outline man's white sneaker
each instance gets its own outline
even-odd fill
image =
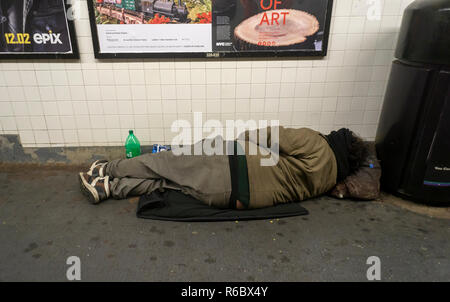
[[[110,196],[110,191],[109,176],[103,177],[94,177],[96,178],[90,176],[86,173],[80,172],[79,175],[79,181],[81,190],[83,194],[87,197],[92,204],[97,204],[104,200],[108,199]]]
[[[93,163],[92,164],[87,174],[88,175],[95,178],[98,177],[104,177],[106,176],[105,173],[106,164],[109,162],[105,160],[98,160]]]

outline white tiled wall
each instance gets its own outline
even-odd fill
[[[80,19],[76,21],[77,36],[82,60],[65,61],[35,60],[0,61],[0,134],[20,134],[21,141],[26,147],[117,145],[122,145],[130,129],[134,129],[142,144],[168,143],[175,134],[169,129],[175,119],[192,120],[192,111],[202,111],[205,119],[218,119],[224,121],[228,119],[279,119],[282,125],[293,127],[309,127],[325,132],[347,126],[367,139],[373,139],[375,135],[387,79],[403,11],[412,0],[335,0],[328,56],[324,59],[302,59],[298,58],[278,60],[271,59],[177,60],[94,60],[86,2],[82,1],[80,9]],[[380,18],[368,18],[367,13],[378,6],[382,9]]]

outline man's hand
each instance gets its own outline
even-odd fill
[[[331,190],[330,195],[337,198],[342,199],[346,197],[348,197],[348,189],[345,183],[344,182],[340,182]]]
[[[244,205],[238,200],[236,200],[236,209],[241,210],[242,210],[246,209]]]

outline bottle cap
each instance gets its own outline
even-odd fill
[[[129,130],[129,134],[133,134],[133,130]]]

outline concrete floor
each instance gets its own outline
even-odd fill
[[[135,217],[136,199],[108,201],[98,206],[90,205],[80,193],[74,167],[0,166],[0,281],[66,281],[66,258],[77,255],[81,260],[81,277],[83,281],[366,281],[367,261],[368,256],[378,256],[381,260],[381,278],[385,281],[450,281],[450,224],[448,208],[432,209],[440,219],[412,212],[407,206],[403,207],[390,196],[385,195],[381,201],[361,203],[324,197],[304,202],[304,206],[310,211],[310,215],[285,219],[241,222],[193,223],[165,222],[139,219]]]

